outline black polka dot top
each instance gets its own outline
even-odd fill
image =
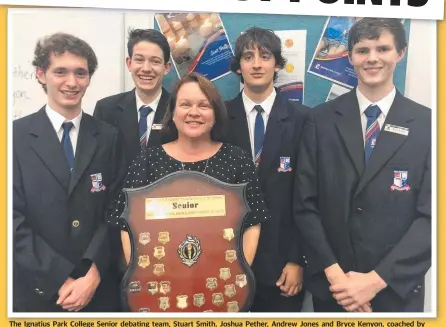
[[[136,188],[148,185],[169,174],[177,171],[184,170],[203,172],[223,182],[234,184],[247,183],[246,195],[247,201],[251,211],[245,221],[244,228],[261,223],[270,217],[266,208],[253,161],[245,151],[238,147],[224,142],[219,151],[208,159],[202,160],[195,162],[187,162],[183,163],[173,158],[167,154],[162,146],[153,146],[142,152],[135,160],[129,169],[123,188]],[[121,193],[115,203],[114,208],[108,216],[108,222],[125,230],[126,226],[123,222],[121,215],[125,207],[125,199],[124,192]]]

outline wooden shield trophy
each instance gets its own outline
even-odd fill
[[[255,282],[253,273],[244,257],[242,244],[243,222],[250,210],[245,197],[246,184],[227,184],[200,172],[181,171],[165,176],[149,186],[132,189],[124,189],[127,201],[123,216],[128,226],[131,245],[131,259],[121,285],[122,299],[126,311],[137,312],[240,312],[249,310],[255,291]]]

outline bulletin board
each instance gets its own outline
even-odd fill
[[[306,48],[305,65],[307,69],[311,62],[315,50],[319,41],[328,17],[324,16],[267,15],[265,14],[231,14],[228,13],[220,15],[232,46],[234,48],[236,38],[245,30],[250,27],[255,26],[270,29],[275,31],[286,30],[306,30]],[[333,82],[306,72],[305,74],[304,97],[304,105],[311,107],[315,106],[326,101],[327,96],[332,86]],[[240,91],[240,79],[236,74],[232,73],[214,81],[221,93],[224,99],[228,100],[237,96]],[[405,85],[407,61],[407,51],[406,55],[403,59],[396,67],[394,77],[394,83],[397,89],[404,95]],[[173,68],[166,77],[163,84],[166,89],[170,91],[172,87],[179,77]],[[407,40],[409,40],[410,26],[410,21],[405,19],[404,24],[406,31]],[[155,20],[155,28],[159,30],[159,27]]]

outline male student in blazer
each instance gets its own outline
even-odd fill
[[[105,220],[107,210],[120,190],[121,181],[125,177],[117,129],[83,112],[81,102],[97,66],[97,58],[91,47],[81,39],[67,34],[55,34],[45,38],[37,43],[33,63],[36,68],[36,75],[47,96],[47,103],[36,112],[13,122],[13,310],[21,312],[92,311],[113,312],[120,309],[119,281],[113,270],[108,226]]]
[[[235,46],[235,54],[231,67],[232,71],[240,75],[244,88],[237,97],[226,103],[229,119],[228,141],[246,150],[256,163],[263,193],[273,219],[263,224],[255,260],[252,266],[257,282],[257,290],[251,311],[256,312],[292,312],[301,311],[304,294],[302,290],[303,264],[300,248],[300,237],[293,220],[293,212],[292,208],[294,179],[296,168],[297,152],[306,110],[302,105],[282,99],[274,87],[277,72],[284,67],[285,60],[282,56],[280,38],[271,31],[253,26],[244,32],[237,40]]]
[[[431,265],[431,110],[403,96],[393,85],[394,68],[405,55],[407,46],[404,27],[399,19],[363,18],[351,28],[349,36],[349,58],[358,76],[358,86],[349,92],[314,108],[305,128],[297,170],[295,219],[305,239],[306,271],[306,286],[313,295],[314,310],[320,312],[351,311],[396,312],[422,312],[424,304],[424,278]]]
[[[94,111],[94,116],[109,123],[118,128],[124,138],[126,163],[127,169],[143,148],[147,146],[162,144],[162,139],[160,131],[167,106],[169,94],[162,86],[164,76],[168,74],[171,68],[169,43],[163,34],[153,29],[136,29],[130,31],[127,44],[128,56],[125,61],[135,85],[133,90],[107,97],[98,101]]]

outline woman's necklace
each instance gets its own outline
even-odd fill
[[[204,173],[205,173],[208,166],[208,163],[210,158],[209,157],[206,161],[205,167],[203,171],[201,172]],[[183,162],[180,162],[182,167],[182,170],[185,170],[185,166]]]

